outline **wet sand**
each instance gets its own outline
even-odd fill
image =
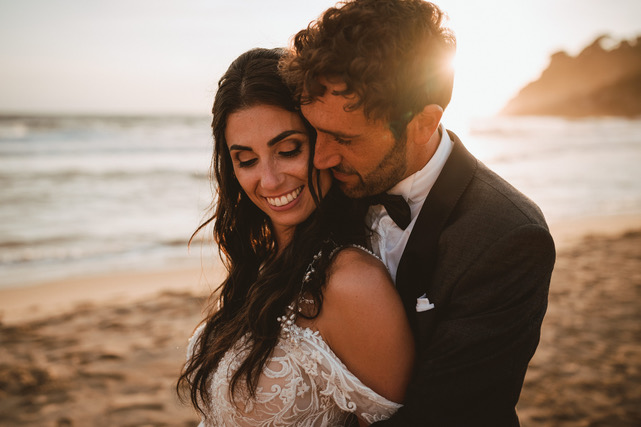
[[[22,290],[0,290],[0,426],[196,426],[199,420],[191,408],[180,404],[174,391],[176,379],[184,359],[187,338],[201,318],[207,294],[219,276],[203,277],[198,268],[185,271],[137,273],[71,280]],[[641,218],[603,221],[552,227],[559,250],[551,287],[548,312],[544,322],[541,343],[528,372],[518,408],[522,426],[641,426]]]
[[[529,367],[518,408],[523,426],[553,426],[576,427],[582,426],[635,427],[641,426],[641,230],[624,232],[619,237],[589,236],[574,245],[560,250],[551,283],[548,312],[544,320],[540,345]]]

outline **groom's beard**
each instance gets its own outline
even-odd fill
[[[385,155],[375,169],[364,176],[354,169],[342,163],[330,169],[339,173],[349,175],[356,177],[356,183],[350,183],[338,181],[340,189],[350,198],[361,198],[375,195],[384,192],[392,187],[403,179],[407,170],[407,161],[406,156],[407,144],[407,139],[405,135],[400,140],[396,140],[395,144]]]

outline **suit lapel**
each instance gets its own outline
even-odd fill
[[[458,137],[453,133],[448,131],[454,145],[451,153],[439,176],[427,197],[422,207],[399,264],[396,283],[407,313],[415,313],[416,299],[426,292],[430,286],[436,264],[439,237],[452,211],[463,193],[469,184],[476,170],[478,161],[465,148]]]

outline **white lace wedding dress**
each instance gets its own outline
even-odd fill
[[[207,416],[203,418],[200,426],[344,426],[351,412],[370,423],[388,418],[402,406],[379,395],[354,376],[329,347],[318,332],[295,325],[295,317],[290,311],[288,316],[279,319],[281,323],[281,336],[260,377],[255,399],[248,399],[246,395],[236,395],[236,406],[231,402],[229,392],[229,380],[248,352],[244,349],[245,339],[241,339],[221,360],[211,379],[210,391],[212,400]],[[188,355],[192,354],[195,343],[202,330],[202,325],[190,340]]]

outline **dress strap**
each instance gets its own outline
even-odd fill
[[[357,244],[350,244],[339,248],[342,248],[340,249],[347,247],[352,247],[357,248],[371,255],[380,261],[383,262],[383,261],[380,256],[379,256],[375,253],[369,249],[361,245]]]
[[[312,299],[305,298],[305,285],[311,280],[312,276],[316,271],[316,265],[318,261],[323,255],[323,249],[320,249],[313,257],[308,265],[304,274],[297,300],[288,305],[286,314],[277,318],[280,324],[282,329],[291,340],[292,336],[291,331],[291,326],[294,325],[298,314],[302,309],[300,306],[301,303],[312,305],[316,302]],[[369,249],[359,244],[349,244],[345,245],[338,245],[333,248],[329,255],[329,261],[341,250],[349,247],[353,247],[363,251],[383,262],[379,256]]]
[[[318,260],[322,257],[323,253],[323,248],[319,252],[314,255],[312,260],[307,267],[304,275],[301,288],[301,293],[306,283],[310,281],[312,276],[315,272],[315,265]],[[379,260],[383,262],[381,258],[376,254],[369,249],[361,245],[357,244],[349,244],[345,245],[340,245],[333,248],[329,255],[329,261],[335,256],[337,252],[348,247],[352,247],[357,248],[371,255]]]

